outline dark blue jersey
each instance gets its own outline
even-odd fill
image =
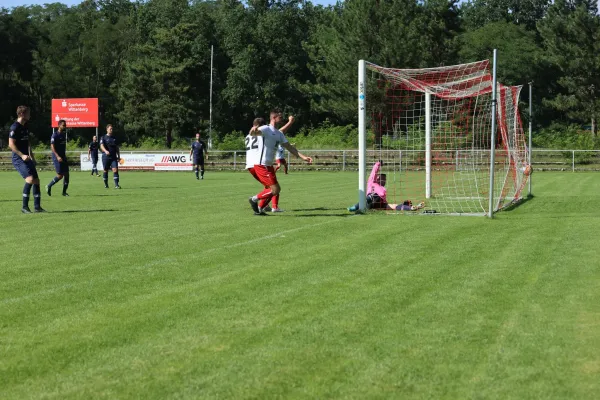
[[[193,157],[196,159],[202,159],[204,158],[204,154],[206,150],[206,146],[204,142],[202,141],[194,141],[192,145],[192,149]]]
[[[98,156],[98,152],[99,146],[98,142],[93,142],[93,141],[88,145],[90,152],[91,156],[95,156],[96,157]]]
[[[29,133],[28,129],[26,125],[21,125],[17,120],[10,128],[9,138],[14,140],[17,148],[20,152],[26,155],[29,155]],[[13,151],[13,155],[17,155]]]
[[[118,151],[118,144],[117,140],[114,136],[110,136],[107,134],[102,137],[101,142],[101,143],[104,147],[110,153],[110,157],[116,158]]]
[[[51,144],[55,145],[54,146],[54,149],[57,155],[62,158],[66,158],[66,145],[67,143],[65,134],[60,132],[61,131],[57,131],[55,132],[54,132],[51,138]]]

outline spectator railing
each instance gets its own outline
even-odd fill
[[[532,163],[535,171],[600,171],[600,150],[575,150],[567,149],[559,150],[533,149],[532,154]],[[302,153],[313,157],[313,165],[308,165],[296,157],[286,154],[290,170],[309,170],[352,171],[358,170],[358,150],[306,150],[302,149]],[[241,171],[245,169],[245,150],[226,151],[210,150],[205,164],[208,170]],[[369,162],[381,159],[394,163],[398,163],[406,153],[422,152],[417,150],[369,150],[367,154]],[[53,169],[50,151],[36,153],[37,166],[40,171]],[[69,151],[67,154],[72,170],[80,170],[80,154],[87,154],[87,151]],[[155,153],[179,155],[189,155],[189,151],[175,151],[153,150],[151,151],[122,151],[122,154],[151,154]],[[0,152],[0,171],[12,170],[11,152]],[[446,158],[450,164],[455,152],[457,161],[460,153],[465,150],[449,150]],[[413,155],[410,159],[417,160],[410,165],[416,170],[421,168],[423,164],[419,161],[422,157]]]

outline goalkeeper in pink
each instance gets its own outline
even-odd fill
[[[386,174],[379,174],[382,162],[378,161],[374,165],[368,180],[367,183],[367,209],[399,210],[415,211],[424,207],[424,203],[420,203],[416,206],[413,206],[411,201],[407,200],[400,204],[388,204],[386,196],[387,191],[385,187],[386,181]],[[359,204],[356,204],[348,208],[348,211],[354,212],[359,211]]]

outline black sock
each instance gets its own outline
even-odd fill
[[[34,184],[33,187],[34,207],[37,209],[41,208],[41,196],[40,185],[38,184]]]
[[[104,171],[106,172],[103,172],[103,178],[105,186],[108,186],[108,172]]]
[[[65,175],[63,185],[63,194],[67,193],[67,191],[69,184],[69,176],[67,175]]]
[[[58,178],[56,175],[48,185],[50,187],[51,187],[56,183],[59,181],[60,181],[61,178]]]
[[[115,187],[118,186],[119,186],[119,176],[118,172],[115,172],[114,175],[113,180],[114,178]]]
[[[196,178],[200,177],[199,176],[199,171],[197,167],[196,166],[195,173]]]
[[[23,208],[28,207],[29,201],[29,197],[31,190],[32,184],[26,182],[24,185],[23,192]]]
[[[201,173],[202,178],[204,175],[204,169],[201,169],[200,171]]]

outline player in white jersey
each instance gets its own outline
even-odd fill
[[[261,154],[261,149],[263,145],[263,140],[262,136],[252,135],[249,133],[245,138],[246,160],[246,168],[256,180],[262,183],[255,171],[254,166],[259,163],[260,158]],[[259,127],[265,125],[265,121],[264,118],[256,118],[253,123],[253,127]],[[265,190],[267,187],[265,185]]]
[[[312,163],[312,158],[299,153],[297,149],[289,143],[284,134],[276,128],[281,123],[282,119],[281,111],[272,111],[270,114],[270,124],[261,126],[253,126],[250,131],[250,136],[255,137],[255,136],[262,137],[262,141],[256,143],[260,150],[260,155],[258,161],[254,166],[254,176],[265,186],[264,190],[249,199],[250,204],[255,213],[259,215],[264,215],[263,209],[266,207],[273,197],[279,194],[281,189],[276,177],[273,163],[279,143],[292,154],[302,159],[308,163]],[[250,141],[250,146],[252,151],[252,141]],[[294,122],[292,117],[291,122]]]

